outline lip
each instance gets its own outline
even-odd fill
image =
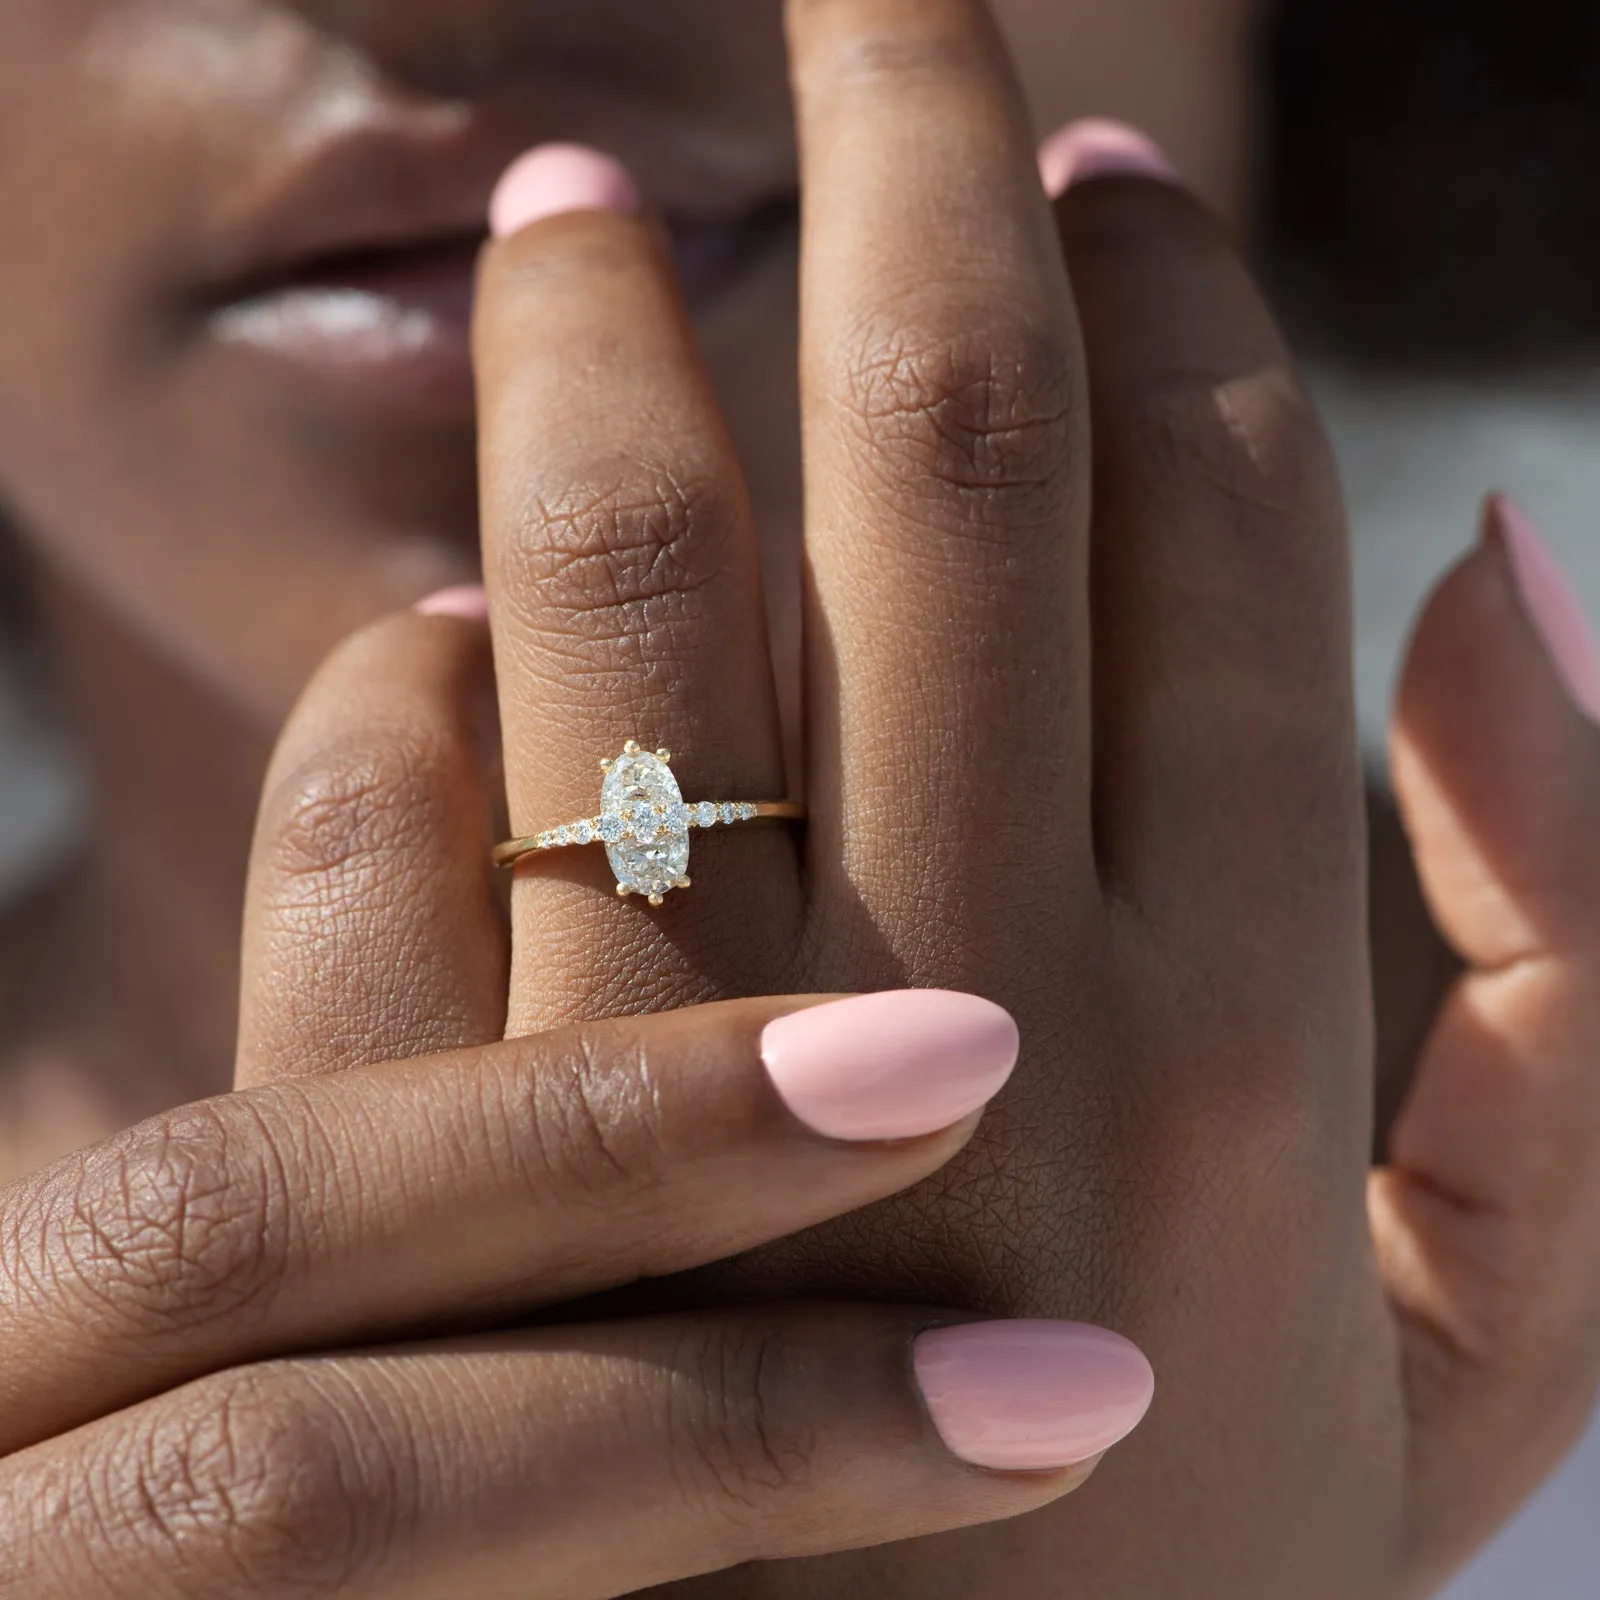
[[[341,131],[296,161],[262,194],[245,200],[211,274],[204,317],[210,338],[235,357],[265,364],[274,376],[367,410],[444,421],[470,419],[474,406],[470,326],[477,259],[485,239],[488,201],[498,175],[522,147],[502,139],[497,149],[476,129],[451,128],[448,137],[421,138],[379,125]],[[706,315],[793,235],[798,206],[791,173],[777,174],[777,182],[729,184],[691,163],[673,169],[659,142],[653,151],[619,152],[669,231],[680,278],[693,314]]]

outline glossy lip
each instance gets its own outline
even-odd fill
[[[247,198],[209,277],[203,308],[209,335],[232,354],[266,362],[294,382],[313,381],[335,398],[373,410],[446,420],[470,418],[473,405],[470,330],[476,259],[485,237],[488,200],[498,175],[518,151],[492,148],[480,130],[461,124],[423,138],[378,122],[341,131],[292,163],[264,194]],[[640,186],[668,227],[691,310],[704,314],[793,231],[797,208],[791,173],[763,186],[722,182],[699,161],[669,170],[670,150],[638,155]]]

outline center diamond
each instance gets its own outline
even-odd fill
[[[683,819],[683,797],[678,783],[665,759],[632,747],[608,769],[601,799],[602,820],[620,819],[624,826],[614,842],[615,823],[599,830],[620,891],[656,899],[683,885],[687,878],[690,849],[689,831]]]

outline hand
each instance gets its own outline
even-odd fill
[[[989,994],[1020,1020],[1023,1062],[972,1144],[914,1193],[656,1289],[656,1307],[847,1294],[1093,1320],[1139,1338],[1162,1376],[1151,1421],[1080,1497],[1004,1530],[726,1574],[685,1594],[787,1596],[1394,1597],[1427,1594],[1553,1463],[1581,1424],[1600,1368],[1600,1077],[1598,1073],[1600,737],[1562,689],[1499,531],[1468,558],[1424,619],[1400,718],[1401,779],[1435,912],[1473,969],[1440,1025],[1382,1171],[1374,1177],[1361,781],[1350,686],[1345,530],[1328,446],[1259,292],[1217,224],[1131,144],[1078,130],[1050,158],[1076,175],[1051,216],[1002,48],[975,0],[793,0],[789,7],[806,182],[803,357],[808,504],[807,835],[739,830],[698,842],[694,888],[659,911],[617,903],[598,852],[545,858],[518,875],[511,913],[509,1032],[750,993],[948,986]],[[687,790],[734,800],[782,793],[781,747],[746,499],[655,230],[631,214],[614,168],[537,156],[506,192],[502,221],[528,223],[487,255],[480,318],[486,555],[512,830],[524,834],[595,811],[596,761],[634,737],[673,748]],[[324,1020],[306,1072],[437,1047],[438,1017],[471,1041],[498,1033],[505,947],[473,886],[483,838],[467,758],[419,760],[430,686],[398,710],[378,669],[348,693],[317,770],[366,803],[307,872],[258,879],[256,994],[246,994],[245,1061],[283,1064],[286,995]],[[395,949],[370,950],[362,916],[372,898],[394,903],[411,984],[394,992]],[[273,954],[283,917],[312,963]]]
[[[901,1307],[811,1305],[503,1328],[546,1306],[739,1251],[913,1184],[956,1155],[1016,1060],[1016,1028],[1000,1008],[968,996],[844,1001],[738,1002],[631,1023],[615,1022],[242,1092],[165,1115],[0,1193],[0,1595],[9,1600],[248,1600],[310,1595],[590,1600],[740,1562],[903,1538],[1034,1509],[1074,1489],[1149,1404],[1149,1367],[1113,1334],[1055,1323],[998,1323]],[[410,616],[374,628],[333,663],[287,736],[288,784],[306,802],[266,813],[259,845],[276,906],[288,882],[339,888],[339,914],[359,914],[368,949],[426,964],[402,905],[319,853],[367,836],[376,789],[340,794],[313,780],[316,747],[359,672],[396,686],[479,650],[457,625]],[[286,1062],[306,1062],[345,1016],[278,1018]],[[489,909],[482,850],[455,891],[459,926]],[[276,979],[327,978],[278,923]],[[413,814],[412,846],[460,844],[425,806]],[[425,721],[388,747],[424,758]]]

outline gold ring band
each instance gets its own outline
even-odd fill
[[[686,802],[670,766],[670,751],[648,752],[631,740],[620,758],[600,763],[605,773],[599,814],[499,845],[492,854],[495,865],[509,869],[534,856],[561,849],[604,845],[622,898],[637,894],[660,906],[668,893],[692,886],[688,874],[691,831],[761,822],[805,822],[808,813],[804,803],[788,801],[738,802],[716,801]]]

